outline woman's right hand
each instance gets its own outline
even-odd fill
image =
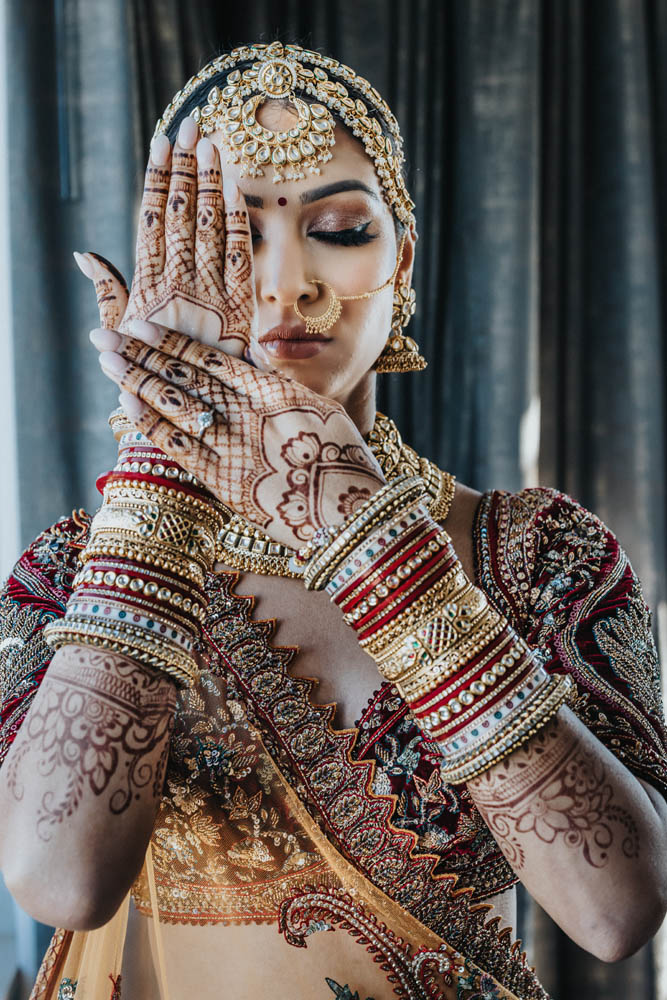
[[[240,358],[258,324],[251,236],[245,199],[231,177],[225,183],[224,199],[219,151],[207,138],[198,142],[198,125],[189,117],[183,120],[173,151],[165,135],[154,139],[147,168],[137,235],[135,272],[129,293],[122,275],[104,258],[93,252],[75,256],[83,272],[95,283],[101,326],[126,332],[132,319],[152,320]]]

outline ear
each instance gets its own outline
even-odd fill
[[[403,247],[402,259],[395,280],[395,287],[402,285],[410,287],[411,283],[416,249],[416,244],[418,237],[413,223],[409,228],[405,230],[405,237]]]

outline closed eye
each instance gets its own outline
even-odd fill
[[[352,228],[337,230],[309,231],[309,236],[322,242],[343,246],[358,246],[366,244],[376,239],[378,234],[370,234],[366,231],[371,224],[371,219],[369,221]],[[252,236],[253,245],[262,236],[258,233],[253,231]]]

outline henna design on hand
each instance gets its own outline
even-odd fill
[[[95,268],[94,279],[102,326],[126,332],[132,319],[154,320],[178,329],[207,343],[219,345],[232,355],[241,356],[258,324],[250,226],[245,203],[225,205],[222,192],[222,176],[217,149],[213,151],[214,165],[198,168],[195,152],[175,145],[170,164],[159,166],[148,161],[137,235],[135,272],[129,295],[118,293],[124,283],[108,262],[92,253],[101,266]],[[110,298],[118,301],[109,306]]]
[[[72,645],[66,665],[55,661],[49,669],[25,724],[20,743],[9,765],[8,786],[17,800],[23,799],[24,789],[20,774],[23,765],[29,766],[31,757],[37,755],[37,773],[44,778],[52,777],[61,783],[57,792],[49,790],[43,795],[37,819],[38,836],[49,841],[51,828],[76,811],[87,789],[96,796],[109,792],[108,807],[112,814],[122,814],[146,788],[155,800],[161,793],[167,762],[170,735],[177,695],[174,685],[166,678],[142,665],[110,653],[98,653]]]
[[[123,357],[132,359],[121,374],[111,374],[121,387],[147,404],[130,416],[135,426],[164,451],[208,485],[217,497],[279,540],[291,545],[299,545],[321,527],[338,523],[343,519],[341,507],[353,507],[376,491],[385,482],[376,460],[340,404],[314,393],[301,384],[278,373],[264,373],[229,355],[201,344],[172,330],[161,330],[151,347],[127,337],[120,348]],[[217,417],[199,439],[197,419],[202,410],[212,407]]]
[[[507,859],[517,872],[524,868],[526,859],[520,836],[532,834],[543,843],[550,844],[559,841],[574,850],[580,850],[587,863],[596,869],[608,865],[618,827],[622,837],[620,848],[625,858],[634,859],[639,856],[639,837],[637,825],[629,812],[614,802],[613,789],[607,778],[604,763],[575,736],[565,737],[559,724],[555,722],[547,726],[517,752],[469,783],[469,788],[478,808]]]

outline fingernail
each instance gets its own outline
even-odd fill
[[[151,160],[156,165],[165,165],[168,159],[170,150],[170,144],[166,135],[160,134],[152,140],[150,151]]]
[[[225,202],[232,204],[237,203],[240,198],[240,191],[238,186],[232,177],[225,176],[223,180],[223,193]]]
[[[112,330],[101,328],[90,330],[89,338],[95,347],[101,351],[114,351],[121,345],[121,335]]]
[[[94,273],[93,266],[87,257],[75,251],[74,250],[73,255],[76,263],[82,272],[87,278],[92,279]]]
[[[128,368],[128,362],[119,355],[111,351],[104,351],[99,356],[99,360],[100,364],[104,370],[112,374],[119,375],[123,373]]]
[[[196,151],[197,158],[199,165],[206,167],[214,166],[214,152],[215,148],[210,140],[206,138],[201,138],[197,144]]]
[[[130,419],[139,417],[143,408],[141,401],[135,396],[125,391],[121,391],[119,395],[119,402],[126,414]]]
[[[145,342],[151,344],[157,343],[160,338],[160,333],[158,328],[153,324],[140,319],[134,319],[129,322],[128,326],[132,333]]]
[[[178,134],[178,143],[183,148],[189,149],[193,148],[196,142],[198,134],[198,127],[196,123],[191,117],[187,116],[181,123]]]

